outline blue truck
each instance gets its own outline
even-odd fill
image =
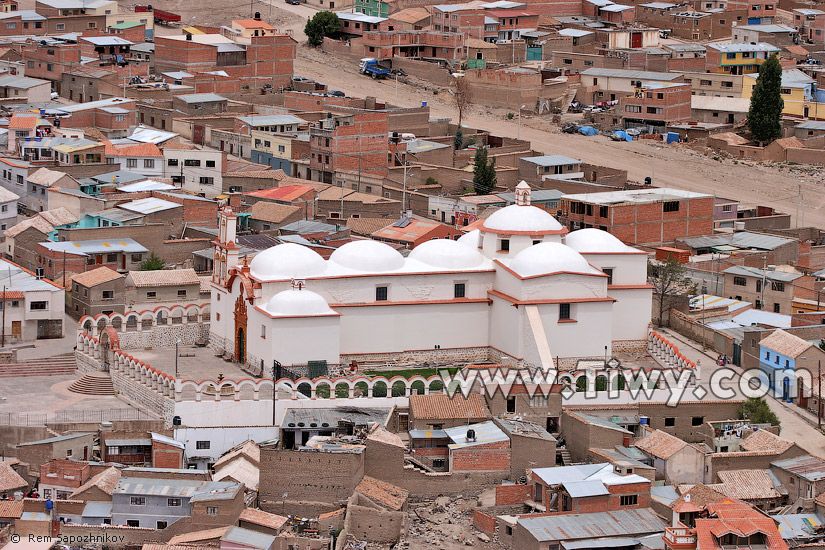
[[[382,79],[387,77],[391,72],[391,70],[381,67],[375,58],[361,58],[359,65],[359,73],[370,76],[374,79]]]

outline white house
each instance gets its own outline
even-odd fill
[[[8,260],[2,259],[0,263],[0,283],[5,289],[5,295],[0,288],[0,309],[5,309],[3,332],[7,343],[50,338],[59,338],[63,336],[63,324],[65,301],[63,288],[49,280],[36,277],[33,273]]]
[[[163,177],[163,155],[159,148],[154,143],[141,143],[125,138],[115,139],[105,142],[105,163],[119,165],[121,170],[137,173],[147,177]]]
[[[267,368],[275,360],[286,366],[321,360],[333,365],[398,357],[430,357],[437,345],[444,359],[469,360],[493,356],[502,362],[553,368],[555,360],[560,365],[574,365],[578,358],[600,358],[610,349],[646,349],[653,291],[646,281],[647,253],[628,247],[606,232],[591,228],[569,233],[546,211],[530,205],[530,187],[523,181],[516,189],[516,203],[497,211],[485,220],[481,228],[453,241],[448,239],[432,240],[417,247],[406,258],[385,244],[370,240],[354,241],[339,248],[326,260],[307,247],[287,242],[268,249],[241,265],[234,232],[235,216],[228,208],[221,213],[220,233],[215,251],[210,344],[257,368]]]
[[[207,198],[214,198],[222,194],[222,176],[225,153],[215,149],[207,148],[200,148],[182,145],[177,149],[175,145],[163,147],[163,177],[171,180],[185,190],[198,194],[202,194]]]
[[[1,187],[0,190],[0,230],[5,230],[14,226],[17,222],[17,203],[20,197],[14,193]]]

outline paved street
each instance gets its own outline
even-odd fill
[[[810,453],[825,457],[825,436],[816,429],[816,416],[792,404],[786,404],[768,395],[767,400],[771,409],[777,416],[782,424],[781,436],[796,443]],[[715,363],[717,355],[712,349],[704,353],[701,348],[701,343],[695,342],[670,329],[655,329],[667,337],[671,342],[678,346],[680,351],[693,362],[700,360],[701,376],[700,383],[707,384],[713,371],[717,368]],[[738,380],[731,382],[731,386],[737,393],[736,399],[745,399],[738,387]],[[727,365],[741,375],[742,370],[734,365]],[[706,399],[714,397],[709,395]]]

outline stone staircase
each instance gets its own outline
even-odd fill
[[[115,394],[112,382],[111,377],[108,373],[94,372],[96,373],[85,373],[82,377],[71,384],[68,388],[71,392],[87,395],[97,395],[102,396]]]
[[[569,450],[565,448],[561,448],[556,450],[557,454],[561,459],[562,465],[567,466],[573,463]]]
[[[76,358],[73,353],[54,356],[49,358],[28,360],[12,364],[8,364],[0,365],[0,378],[62,375],[73,374],[77,368]]]
[[[562,101],[561,106],[561,113],[563,114],[567,112],[575,98],[580,85],[572,85],[568,90]]]

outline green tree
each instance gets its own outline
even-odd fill
[[[768,423],[774,426],[779,426],[780,422],[776,414],[772,411],[764,398],[748,398],[739,408],[739,418],[746,419],[753,423]]]
[[[426,179],[425,184],[427,186],[434,186],[439,184],[439,182],[433,177],[431,176]]]
[[[151,253],[149,257],[140,264],[140,270],[144,271],[157,270],[162,270],[165,264],[164,260],[156,255],[155,253]]]
[[[785,103],[781,97],[782,69],[778,57],[771,55],[759,68],[759,74],[752,93],[749,111],[747,117],[747,124],[755,139],[761,144],[781,137],[781,114]]]
[[[695,293],[695,285],[685,274],[685,266],[672,257],[664,261],[648,261],[648,278],[650,283],[654,288],[654,293],[658,299],[658,326],[662,326],[664,322],[663,318],[665,311],[669,311],[680,299]]]
[[[322,11],[315,14],[306,24],[304,31],[308,39],[309,44],[316,47],[322,44],[325,37],[333,37],[337,35],[340,29],[341,24],[338,15],[329,11]]]
[[[454,148],[455,150],[459,150],[463,148],[463,133],[461,129],[459,128],[456,132],[454,140]]]
[[[476,151],[474,159],[473,178],[473,184],[476,194],[481,195],[489,194],[493,192],[497,184],[497,178],[495,170],[495,158],[488,162],[488,155],[486,147],[478,147]]]

